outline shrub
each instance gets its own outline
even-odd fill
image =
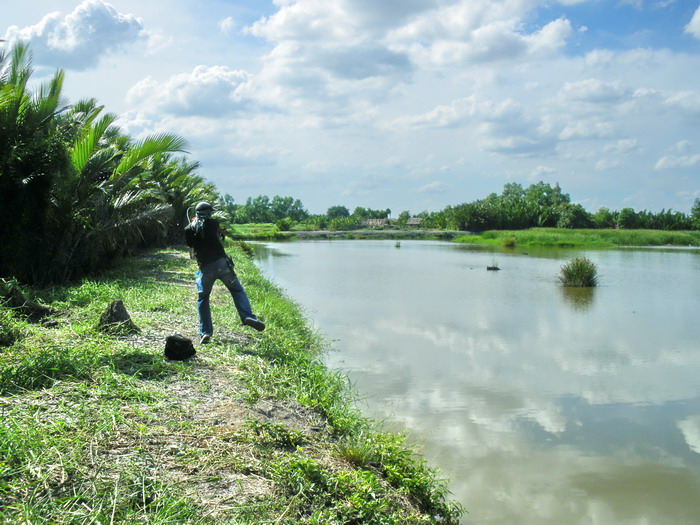
[[[578,257],[569,261],[561,267],[559,280],[563,286],[576,287],[593,287],[597,285],[599,280],[597,266],[591,261],[584,257]]]

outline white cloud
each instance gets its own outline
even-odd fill
[[[615,125],[611,122],[597,118],[584,119],[572,122],[565,126],[559,135],[560,140],[584,139],[605,138],[614,135],[615,129]]]
[[[443,181],[434,181],[424,185],[417,190],[421,193],[441,193],[447,191],[448,187]]]
[[[691,20],[686,26],[684,31],[689,34],[690,34],[697,39],[700,39],[700,5],[696,10]]]
[[[560,96],[566,100],[590,102],[593,103],[602,103],[617,102],[630,95],[630,91],[624,87],[620,82],[608,82],[597,79],[587,79],[582,81],[570,82],[566,82],[560,92]]]
[[[624,165],[621,161],[613,159],[601,159],[595,163],[595,167],[596,171],[604,171],[612,169],[618,168]]]
[[[700,454],[700,416],[691,416],[677,423],[677,425],[690,449],[694,452]]]
[[[693,154],[693,143],[689,140],[685,139],[677,142],[666,151],[670,152],[657,160],[654,170],[673,170],[693,168],[700,165],[700,154]]]
[[[529,177],[529,180],[540,180],[548,175],[556,172],[556,169],[544,165],[540,165],[533,169]]]
[[[236,25],[234,18],[229,16],[221,21],[219,24],[219,29],[222,34],[229,34],[235,29]]]
[[[614,143],[606,145],[603,149],[603,153],[618,153],[625,154],[633,152],[639,150],[638,141],[639,140],[631,138],[633,139],[622,139],[618,140]]]
[[[78,70],[83,70],[95,67],[102,56],[123,48],[132,43],[141,40],[146,40],[148,36],[144,30],[142,21],[133,15],[119,13],[112,5],[100,0],[85,0],[64,18],[59,11],[44,16],[40,22],[35,25],[23,28],[12,26],[6,32],[5,39],[11,42],[16,40],[29,41],[37,64],[56,66]]]
[[[476,62],[512,61],[554,52],[562,47],[572,32],[571,23],[565,19],[553,20],[539,30],[529,34],[520,33],[522,19],[529,7],[527,2],[517,0],[498,2],[477,1],[472,0],[458,2],[427,11],[406,25],[394,27],[387,34],[387,40],[392,48],[405,51],[415,63],[430,67],[441,67]]]
[[[243,71],[232,70],[224,66],[216,66],[210,67],[201,65],[194,68],[192,72],[175,75],[165,82],[159,82],[149,76],[139,82],[128,92],[129,103],[147,112],[154,113],[160,112],[176,116],[200,116],[216,118],[237,113],[248,109],[253,102],[241,94],[241,88],[249,78],[249,74]]]
[[[700,153],[695,155],[683,156],[662,156],[657,162],[654,169],[658,170],[673,169],[685,169],[694,167],[700,165]]]
[[[693,147],[693,143],[691,141],[687,140],[683,140],[679,141],[674,145],[672,149],[677,152],[681,153],[685,153],[691,151]]]
[[[479,104],[474,96],[453,101],[448,105],[440,105],[426,113],[417,115],[405,116],[395,119],[389,126],[399,129],[407,127],[428,127],[447,128],[461,125],[479,113]]]
[[[525,37],[525,41],[530,44],[530,54],[540,53],[549,54],[562,48],[566,43],[567,38],[573,33],[571,22],[563,17],[548,24],[541,30],[534,34]]]
[[[532,7],[528,0],[469,0],[421,2],[417,0],[388,4],[363,0],[298,0],[277,2],[279,11],[252,24],[243,31],[272,43],[274,47],[264,58],[263,67],[254,84],[257,94],[288,108],[300,107],[325,114],[343,108],[347,115],[355,113],[359,102],[364,100],[371,104],[387,100],[395,90],[410,85],[416,71],[423,67],[432,69],[472,63],[510,62],[554,53],[561,48],[572,31],[570,21],[563,19],[555,20],[532,32],[522,32],[522,21]]]
[[[620,0],[620,4],[623,5],[629,5],[639,10],[643,8],[644,4],[644,0]]]
[[[665,104],[682,110],[682,111],[700,115],[700,91],[680,91],[668,95],[665,100]]]

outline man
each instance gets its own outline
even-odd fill
[[[252,311],[248,297],[235,273],[233,262],[226,254],[220,240],[221,234],[218,221],[212,218],[213,208],[208,202],[200,202],[195,208],[196,216],[185,229],[186,244],[193,250],[200,270],[197,275],[199,330],[200,334],[200,343],[205,344],[209,342],[213,333],[213,329],[210,306],[210,296],[214,283],[218,279],[222,281],[231,294],[235,306],[243,324],[259,331],[265,330],[265,324],[256,318]]]

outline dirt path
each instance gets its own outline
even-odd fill
[[[312,409],[290,400],[263,399],[251,404],[248,400],[249,392],[241,377],[235,354],[245,353],[255,339],[243,326],[240,332],[218,326],[212,342],[206,345],[198,345],[195,284],[179,272],[160,272],[156,279],[164,284],[186,287],[191,290],[192,307],[186,317],[161,314],[162,321],[156,325],[141,329],[140,333],[124,337],[122,341],[135,350],[122,361],[126,374],[138,370],[140,360],[151,361],[153,353],[163,353],[166,336],[178,333],[193,340],[198,354],[186,362],[187,372],[157,385],[149,385],[147,380],[140,381],[147,388],[154,388],[164,394],[164,401],[155,408],[151,405],[132,408],[133,421],[148,425],[150,429],[145,435],[132,432],[133,424],[126,425],[104,454],[120,461],[134,461],[145,456],[150,459],[151,467],[165,474],[166,478],[179,484],[188,495],[215,515],[225,511],[229,504],[239,505],[274,491],[273,483],[267,478],[259,475],[259,464],[250,435],[252,429],[261,427],[281,428],[299,435],[307,443],[318,441],[325,435],[326,422]],[[235,308],[225,286],[216,282],[211,299],[213,308]],[[188,257],[185,253],[174,251],[145,256],[149,258]],[[224,362],[214,355],[223,351],[230,351],[232,357]],[[166,430],[168,426],[189,428],[188,432]],[[325,456],[320,447],[316,452]],[[196,460],[182,461],[188,457]]]

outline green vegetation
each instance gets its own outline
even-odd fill
[[[558,184],[553,187],[543,181],[525,188],[516,183],[510,183],[505,185],[500,195],[492,193],[487,198],[454,206],[447,206],[444,210],[427,215],[423,222],[426,227],[479,232],[490,230],[518,230],[541,227],[551,227],[571,229],[600,228],[673,230],[700,229],[700,199],[696,199],[690,215],[670,210],[663,210],[657,214],[647,211],[637,212],[630,208],[625,208],[618,212],[601,207],[595,214],[588,213],[580,204],[572,204],[569,194],[563,193]]]
[[[374,210],[357,206],[352,213],[343,205],[331,206],[324,215],[309,215],[299,200],[288,197],[274,197],[260,196],[248,200],[245,205],[235,205],[231,196],[226,195],[227,211],[233,223],[249,222],[253,220],[273,223],[282,231],[304,232],[324,230],[354,232],[361,229],[386,231],[389,238],[398,230],[463,231],[483,232],[493,230],[523,230],[533,228],[552,228],[574,230],[604,230],[609,229],[632,230],[687,231],[700,229],[700,199],[696,199],[689,215],[670,210],[653,213],[645,210],[638,212],[628,207],[616,212],[603,207],[591,214],[579,204],[572,203],[570,197],[556,184],[552,186],[542,181],[525,188],[516,183],[505,184],[501,194],[492,193],[484,199],[448,207],[435,213],[422,212],[414,216],[408,211],[402,211],[397,218],[390,218],[391,210]],[[268,238],[263,231],[260,238]],[[601,241],[593,241],[594,246]]]
[[[324,343],[305,321],[299,309],[259,273],[240,249],[231,252],[248,294],[268,328],[263,334],[241,328],[224,287],[216,288],[211,302],[217,331],[210,345],[197,347],[197,357],[183,363],[163,359],[164,337],[177,332],[194,339],[196,332],[195,300],[191,280],[196,265],[180,250],[151,252],[121,262],[106,275],[73,285],[39,289],[22,286],[25,297],[50,306],[51,314],[40,322],[31,322],[17,309],[0,306],[3,341],[0,363],[0,513],[1,523],[52,523],[257,524],[262,523],[307,524],[352,523],[385,524],[457,523],[462,510],[448,499],[447,485],[407,446],[403,436],[385,432],[355,409],[347,379],[323,366]],[[115,298],[121,298],[141,332],[127,336],[110,336],[95,329],[100,314]]]
[[[599,279],[596,265],[586,257],[578,257],[569,261],[562,266],[560,271],[559,280],[562,285],[568,287],[593,287],[597,285]]]
[[[187,220],[186,209],[198,200],[218,198],[214,187],[195,174],[198,164],[172,154],[183,153],[187,145],[183,138],[170,134],[153,135],[137,141],[121,133],[114,124],[118,116],[104,112],[94,99],[82,100],[70,106],[61,97],[64,73],[59,70],[47,84],[31,90],[31,55],[26,44],[17,43],[9,54],[0,49],[0,194],[3,204],[0,208],[0,237],[4,241],[0,254],[0,276],[17,278],[21,281],[43,285],[74,279],[105,267],[117,258],[141,246],[180,240]]]
[[[246,240],[279,240],[286,239],[291,236],[287,233],[283,233],[277,225],[272,223],[247,223],[245,224],[233,224],[227,228],[229,236],[235,239]]]
[[[540,246],[557,247],[586,247],[590,248],[603,247],[630,246],[700,246],[700,231],[629,230],[611,229],[585,229],[577,230],[546,228],[534,228],[529,230],[511,231],[486,231],[479,235],[464,236],[455,239],[460,242],[486,244],[511,248],[516,247]]]

